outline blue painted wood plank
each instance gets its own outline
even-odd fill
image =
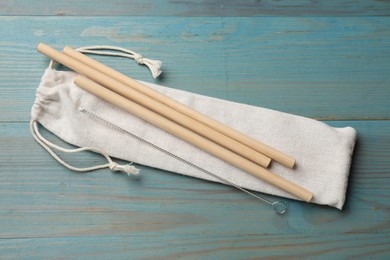
[[[79,174],[66,170],[52,159],[31,137],[26,123],[0,123],[0,250],[5,258],[22,258],[27,255],[32,258],[55,257],[73,257],[92,258],[96,256],[122,258],[134,257],[185,258],[222,258],[295,257],[313,256],[325,259],[331,257],[386,257],[389,253],[389,224],[390,146],[390,121],[329,121],[332,126],[351,125],[357,129],[359,135],[350,178],[346,208],[342,211],[331,208],[287,200],[290,208],[289,214],[283,217],[275,216],[270,208],[226,186],[140,166],[143,171],[140,180],[102,170],[86,174]],[[89,154],[78,157],[70,157],[66,159],[81,164],[102,162],[102,158]]]
[[[4,0],[0,2],[0,15],[41,15],[72,16],[115,16],[120,15],[143,16],[256,16],[384,16],[390,14],[390,6],[387,1],[361,0],[348,1],[348,0],[311,1],[301,0],[280,0],[276,1],[268,0],[257,1],[251,0],[215,0],[211,1],[197,0],[176,1],[164,0],[134,0],[130,1],[124,0],[112,0],[108,1],[98,0],[77,1],[73,0],[59,1],[51,1],[47,0],[41,1],[17,0]]]
[[[109,258],[120,259],[137,258],[182,259],[225,259],[268,258],[308,258],[323,259],[348,257],[355,258],[365,258],[386,259],[389,252],[386,246],[389,241],[380,235],[371,235],[361,236],[357,235],[355,247],[349,247],[347,234],[342,240],[337,236],[327,236],[319,237],[315,242],[304,236],[297,235],[292,238],[284,235],[265,235],[251,234],[250,238],[231,234],[223,238],[215,236],[207,232],[197,238],[183,235],[181,239],[174,239],[166,232],[164,241],[159,240],[152,234],[147,237],[147,245],[137,242],[138,238],[129,235],[116,237],[104,236],[68,238],[17,239],[0,242],[0,246],[10,258],[23,259],[27,254],[29,259],[52,258],[80,258],[84,259]],[[16,247],[20,250],[12,250]],[[329,244],[333,239],[334,243]]]
[[[156,83],[193,92],[324,120],[389,119],[390,103],[390,58],[389,33],[390,17],[339,18],[329,17],[319,18],[313,17],[297,18],[255,17],[251,18],[235,17],[180,18],[170,17],[62,18],[1,17],[0,22],[0,111],[0,121],[28,121],[30,108],[34,99],[34,93],[48,60],[34,50],[39,42],[45,42],[59,49],[66,45],[77,46],[105,44],[131,48],[149,57],[163,60],[165,76]],[[100,58],[104,62],[137,79],[152,81],[149,72],[144,68],[124,59]]]

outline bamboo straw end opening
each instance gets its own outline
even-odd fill
[[[65,54],[70,51],[72,51],[74,50],[70,47],[69,46],[65,46],[63,49],[63,53],[65,53]]]
[[[286,166],[291,169],[297,168],[296,167],[296,160],[292,158],[286,162],[285,165]]]
[[[305,202],[310,203],[312,200],[314,195],[312,195],[314,194],[310,192],[305,196],[304,200]]]
[[[37,46],[37,51],[39,52],[43,52],[41,51],[47,47],[47,45],[43,43],[39,43]]]
[[[263,167],[268,168],[271,166],[272,160],[272,159],[267,157],[264,163]]]

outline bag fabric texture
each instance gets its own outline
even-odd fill
[[[168,151],[241,187],[251,190],[294,199],[295,197],[217,158],[102,100],[74,85],[73,81],[77,74],[70,71],[57,71],[50,66],[46,70],[37,89],[35,102],[32,108],[32,122],[37,122],[63,140],[78,147],[87,147],[113,157],[172,172],[216,182],[220,181],[157,149],[153,145]],[[209,97],[145,82],[140,82],[151,88],[250,136],[295,158],[297,167],[290,169],[274,162],[271,164],[270,171],[314,193],[312,203],[327,205],[341,209],[345,201],[352,156],[356,138],[356,132],[352,127],[336,128],[312,119],[264,108]],[[103,165],[115,170],[137,173],[136,168],[124,169],[111,161],[107,165]],[[148,143],[139,140],[129,133],[148,141]]]

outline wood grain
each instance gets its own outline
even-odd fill
[[[153,17],[113,18],[21,18],[1,17],[0,22],[0,38],[4,39],[0,45],[0,95],[5,98],[0,100],[0,110],[13,112],[0,114],[0,121],[28,121],[30,108],[34,98],[35,89],[48,62],[46,58],[36,52],[35,48],[39,42],[45,42],[61,50],[64,45],[79,46],[105,44],[131,48],[147,57],[163,60],[164,78],[156,83],[193,92],[324,120],[336,120],[389,119],[390,46],[385,43],[390,41],[390,18],[332,18],[289,18],[265,17],[243,18],[157,18]],[[150,75],[146,69],[126,59],[98,59],[134,78],[152,82]]]
[[[352,1],[344,0],[312,1],[298,0],[242,0],[238,1],[234,0],[214,0],[210,1],[200,0],[178,0],[174,1],[168,0],[113,0],[109,1],[97,0],[78,1],[74,0],[58,1],[43,0],[32,2],[28,0],[4,0],[0,2],[0,15],[41,15],[64,16],[116,16],[120,15],[127,16],[184,16],[188,17],[199,16],[300,16],[382,16],[389,15],[390,11],[390,5],[388,1],[362,0],[356,0]]]
[[[359,132],[359,140],[353,163],[346,207],[343,211],[325,207],[288,200],[290,211],[286,217],[276,217],[270,208],[226,186],[161,171],[142,166],[142,178],[136,179],[104,170],[86,174],[78,174],[65,169],[53,160],[30,136],[27,123],[2,123],[0,129],[1,142],[0,181],[0,252],[10,258],[20,258],[28,252],[30,257],[105,257],[114,256],[118,258],[133,256],[150,258],[154,256],[163,259],[208,257],[235,258],[279,257],[288,256],[297,258],[324,256],[351,257],[384,256],[389,254],[390,236],[389,194],[387,188],[390,184],[390,151],[390,121],[332,121],[327,123],[336,126],[352,125]],[[67,160],[83,165],[93,164],[103,160],[94,154],[85,154],[80,157],[66,157]],[[46,132],[49,139],[58,143],[55,137]]]
[[[94,258],[225,259],[293,258],[298,259],[389,258],[390,230],[390,134],[390,33],[389,3],[385,1],[287,1],[240,1],[122,1],[49,1],[6,0],[0,2],[0,49],[0,259]],[[60,49],[65,45],[78,46],[105,44],[131,48],[149,58],[163,60],[164,77],[156,83],[193,92],[324,120],[332,126],[351,126],[357,128],[358,138],[353,159],[346,204],[342,212],[335,209],[288,200],[289,214],[280,218],[268,207],[226,186],[141,166],[143,176],[138,179],[102,170],[86,174],[78,174],[65,169],[57,163],[34,141],[29,132],[28,123],[36,89],[48,61],[34,50],[38,42],[45,42]],[[148,71],[129,60],[98,57],[101,61],[137,79],[152,81]],[[102,158],[90,153],[62,156],[65,160],[79,166],[88,166],[103,162]],[[49,133],[43,132],[49,140],[66,145]]]

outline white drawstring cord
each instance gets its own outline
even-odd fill
[[[33,118],[30,122],[30,129],[32,134],[34,138],[43,148],[47,150],[50,155],[60,163],[69,169],[79,172],[84,172],[91,171],[104,168],[108,168],[113,171],[119,171],[127,173],[129,175],[139,175],[139,169],[129,164],[124,165],[120,165],[115,162],[113,162],[109,155],[103,151],[97,149],[92,147],[85,147],[73,149],[67,149],[54,144],[50,142],[42,136],[39,132],[37,123]],[[61,152],[68,153],[76,153],[84,151],[91,151],[100,154],[105,157],[108,162],[107,164],[104,164],[90,167],[80,168],[70,165],[61,159],[52,149],[55,149]]]
[[[101,45],[103,46],[90,46],[77,48],[76,50],[83,53],[102,55],[108,56],[112,56],[123,57],[133,59],[140,65],[146,65],[151,71],[152,75],[155,79],[160,76],[162,72],[161,68],[162,62],[158,60],[154,60],[146,58],[139,54],[131,50],[119,47]],[[111,50],[116,52],[104,51],[100,50]]]
[[[154,79],[158,78],[162,74],[161,65],[162,67],[162,62],[158,60],[154,60],[145,58],[140,54],[135,52],[128,49],[123,48],[114,46],[107,46],[103,45],[101,46],[89,46],[77,48],[76,51],[83,53],[100,55],[105,56],[113,56],[134,59],[138,64],[147,66],[151,72]],[[51,60],[49,66],[51,68],[53,68],[55,61]],[[112,50],[117,52],[105,51],[98,51],[101,50]]]

